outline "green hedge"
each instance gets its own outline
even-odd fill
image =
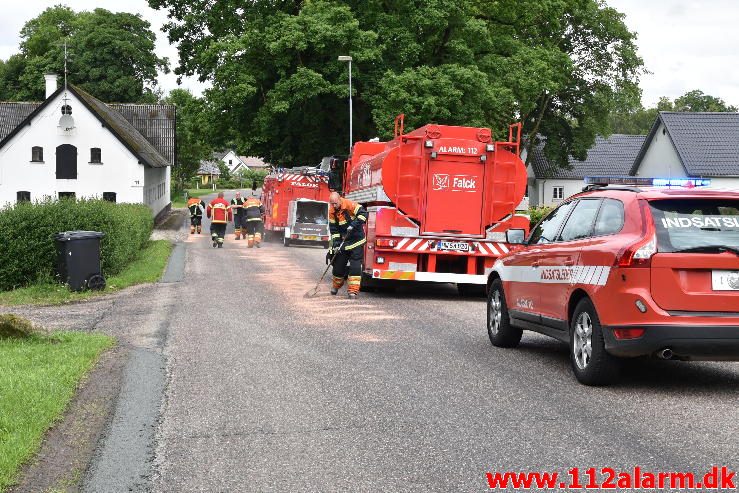
[[[146,244],[154,227],[151,211],[147,206],[138,204],[117,204],[100,200],[70,200],[50,201],[16,204],[0,211],[0,244],[4,248],[0,268],[0,290],[6,290],[27,285],[51,277],[55,271],[57,255],[53,235],[59,232],[78,230],[100,231],[106,233],[101,242],[101,259],[104,276],[119,273]]]
[[[529,208],[528,213],[530,217],[530,225],[532,229],[539,223],[542,218],[550,212],[554,208],[545,206],[539,207],[533,207]]]

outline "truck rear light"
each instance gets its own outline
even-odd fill
[[[380,256],[376,257],[375,262],[377,264],[384,264],[385,262],[385,261],[384,257],[378,257]]]
[[[298,235],[296,234],[291,234],[291,238],[294,239],[298,239]]]
[[[483,155],[480,156],[480,161],[484,163],[485,162],[487,161],[487,156],[483,154]]]
[[[375,243],[377,247],[395,247],[396,243],[396,239],[376,239]]]
[[[426,140],[425,143],[425,147],[428,148],[433,148],[434,144],[432,140]]]
[[[618,328],[613,330],[615,338],[619,340],[637,339],[643,336],[645,332],[645,328]]]
[[[437,152],[435,151],[433,151],[430,156],[431,156],[431,159],[436,159],[437,157]]]
[[[322,236],[321,239],[321,241],[328,241],[329,239],[329,237],[327,236]]]
[[[487,144],[486,147],[486,152],[494,152],[495,148],[494,144]]]

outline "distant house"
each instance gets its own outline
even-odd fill
[[[249,170],[269,170],[271,165],[265,162],[262,158],[251,156],[240,156],[240,159]]]
[[[555,205],[570,196],[581,191],[584,186],[584,178],[588,176],[624,176],[629,174],[645,140],[645,136],[614,134],[607,138],[597,137],[593,146],[588,151],[587,157],[583,162],[570,157],[569,168],[559,167],[549,162],[546,158],[543,151],[543,144],[538,146],[533,149],[530,163],[527,170],[529,178],[529,205],[534,206],[550,206]]]
[[[172,105],[106,104],[76,86],[58,87],[56,75],[46,75],[46,101],[30,103],[0,102],[0,206],[19,201],[66,197],[97,197],[116,202],[143,203],[150,207],[154,216],[164,213],[170,206],[170,185],[171,167],[175,162],[176,108]]]
[[[220,170],[216,161],[201,161],[197,174],[200,178],[200,185],[211,185],[217,180],[220,175]]]
[[[644,177],[685,178],[711,178],[711,188],[739,189],[739,113],[730,113],[660,112],[632,166],[628,174]]]
[[[225,163],[228,168],[230,173],[234,173],[245,166],[241,159],[233,150],[228,149],[226,150],[213,152],[212,156],[212,160],[216,162],[221,161]]]

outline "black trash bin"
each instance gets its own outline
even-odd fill
[[[100,290],[105,288],[105,281],[101,273],[100,242],[105,233],[90,231],[69,231],[56,234],[55,238],[57,249],[57,270],[60,281],[67,284],[72,291],[81,291],[85,289]]]

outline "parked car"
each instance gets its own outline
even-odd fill
[[[739,192],[698,189],[689,180],[686,187],[642,187],[628,185],[628,180],[620,180],[622,185],[615,186],[604,183],[587,187],[584,192],[567,199],[542,220],[525,240],[523,230],[509,230],[507,241],[520,245],[497,261],[489,277],[487,327],[490,340],[497,348],[518,346],[523,330],[532,330],[568,343],[572,368],[578,380],[586,385],[600,385],[614,381],[618,377],[619,359],[643,356],[683,360],[739,360]]]

